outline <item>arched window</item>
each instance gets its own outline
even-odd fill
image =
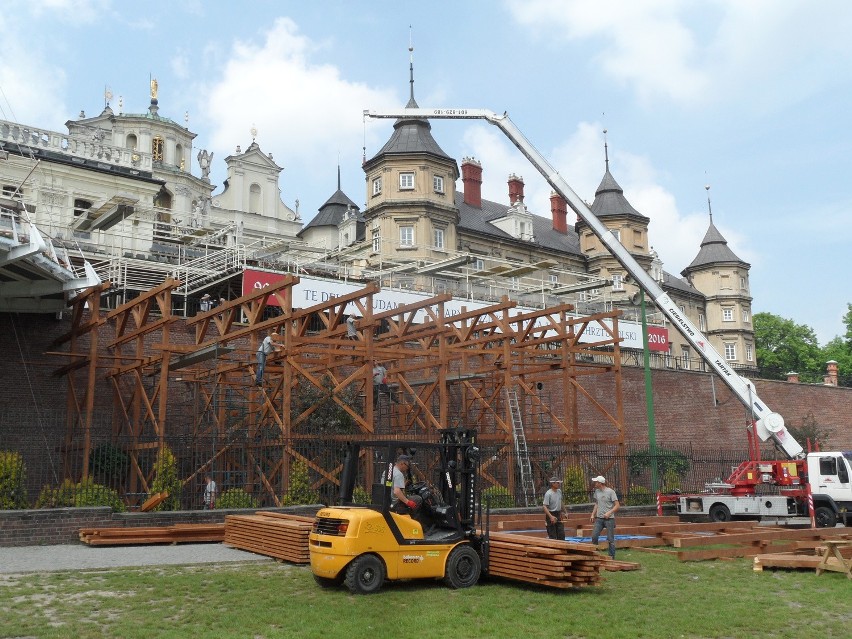
[[[261,207],[261,187],[257,183],[253,183],[250,187],[249,212],[254,213],[260,213]]]
[[[135,134],[128,134],[125,141],[125,148],[133,150],[137,149],[138,140]]]
[[[175,166],[182,167],[183,169],[184,158],[184,154],[182,145],[178,144],[175,147],[175,158],[174,162]]]

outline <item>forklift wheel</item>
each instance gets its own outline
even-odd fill
[[[370,594],[378,591],[381,587],[385,579],[385,568],[383,562],[377,556],[370,554],[366,554],[355,559],[349,566],[346,571],[345,583],[349,590],[354,594]]]
[[[444,581],[446,585],[452,588],[457,589],[470,587],[476,584],[479,580],[481,572],[481,562],[478,554],[469,544],[464,544],[453,549],[448,557]]]

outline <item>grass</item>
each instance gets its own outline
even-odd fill
[[[619,553],[619,559],[641,562],[642,571],[606,574],[602,587],[565,592],[494,581],[456,592],[430,581],[387,584],[377,595],[353,597],[344,588],[323,590],[314,584],[309,568],[273,562],[216,565],[99,570],[0,576],[0,637],[160,639],[198,637],[265,639],[282,638],[358,639],[365,636],[462,637],[469,639],[501,637],[544,638],[718,638],[847,637],[852,617],[852,582],[837,572],[816,576],[813,571],[753,572],[750,560],[679,563],[674,557],[628,551]]]

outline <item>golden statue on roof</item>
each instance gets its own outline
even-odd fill
[[[158,82],[156,78],[152,78],[150,82],[150,87],[151,99],[157,99],[158,93]]]

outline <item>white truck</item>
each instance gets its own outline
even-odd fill
[[[706,492],[689,495],[665,495],[663,500],[676,503],[679,514],[685,517],[704,516],[716,521],[724,521],[736,516],[757,517],[779,517],[810,516],[817,526],[833,526],[841,519],[846,526],[852,523],[852,452],[804,452],[802,446],[788,433],[782,416],[770,410],[756,394],[753,384],[736,373],[656,282],[641,266],[516,126],[505,113],[500,115],[485,109],[448,109],[406,108],[393,111],[364,111],[364,117],[402,119],[471,119],[484,120],[498,127],[527,158],[551,186],[589,226],[616,259],[721,379],[750,411],[751,423],[748,434],[752,459],[742,463],[725,482],[709,485]],[[761,460],[757,436],[763,441],[771,439],[786,454],[787,460]]]

